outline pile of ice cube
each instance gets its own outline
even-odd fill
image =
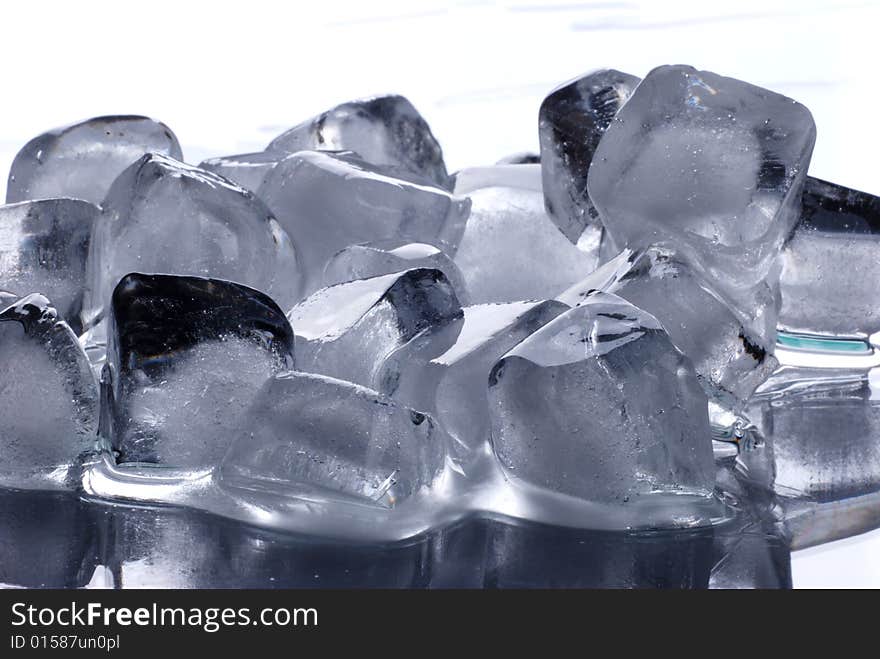
[[[739,470],[773,492],[777,459],[791,460],[791,452],[772,453],[770,431],[760,427],[762,386],[776,369],[777,325],[790,351],[839,353],[845,344],[872,355],[878,293],[868,279],[848,272],[875,261],[878,199],[806,176],[817,130],[806,107],[772,91],[687,66],[661,66],[642,79],[612,70],[592,72],[551,91],[539,109],[540,154],[523,154],[449,174],[428,124],[404,97],[384,96],[341,104],[279,135],[264,151],[185,164],[176,136],[163,124],[138,116],[101,117],[45,133],[26,144],[14,160],[0,220],[0,289],[0,349],[1,485],[24,489],[72,488],[100,498],[193,506],[253,523],[318,533],[402,537],[476,510],[601,529],[700,525],[724,515],[715,473],[725,454],[740,452]],[[880,449],[874,448],[868,465],[863,480],[880,475]],[[853,261],[847,268],[829,254],[848,245]],[[809,451],[796,457],[801,472],[818,466]]]

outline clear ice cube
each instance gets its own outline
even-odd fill
[[[543,174],[544,190],[547,213],[570,241],[576,243],[589,225],[601,225],[587,192],[587,176],[600,139],[620,108],[627,100],[639,81],[637,77],[614,70],[599,70],[584,75],[555,88],[543,101],[539,111],[540,161]]]
[[[219,157],[204,160],[199,166],[199,168],[212,172],[236,183],[246,189],[257,192],[268,174],[285,155],[274,152],[264,152],[259,152]]]
[[[375,165],[388,165],[401,168],[432,181],[436,186],[447,187],[447,172],[440,146],[424,119],[407,99],[398,95],[385,95],[340,104],[290,129],[273,140],[267,147],[267,151],[291,153],[304,150],[354,151],[365,161]]]
[[[430,417],[402,406],[365,387],[315,374],[292,372],[278,375],[261,389],[253,406],[242,417],[237,436],[221,466],[220,481],[227,485],[309,498],[319,496],[355,501],[391,508],[431,485],[442,467],[446,450],[446,440]]]
[[[467,294],[462,275],[450,257],[434,245],[423,243],[416,243],[401,239],[391,239],[352,245],[335,254],[325,266],[322,284],[327,287],[342,283],[375,277],[417,268],[426,268],[440,270],[450,282],[461,304],[467,304]]]
[[[103,116],[49,131],[31,140],[16,155],[9,176],[6,201],[10,203],[27,200],[64,197],[82,199],[100,205],[114,180],[128,167],[148,152],[164,154],[176,159],[182,159],[181,149],[177,139],[168,127],[157,121],[142,116]]]
[[[676,349],[656,318],[612,294],[595,292],[579,306],[564,312],[504,355],[491,372],[489,382],[491,437],[494,451],[510,479],[593,502],[624,506],[659,493],[710,495],[714,484],[714,469],[706,400],[689,360]]]
[[[472,304],[551,298],[596,269],[602,229],[593,225],[583,232],[580,242],[576,246],[563,236],[546,213],[541,188],[540,167],[536,165],[508,165],[457,172],[455,192],[469,195],[472,206],[454,261],[460,267]]]
[[[878,248],[880,244],[880,198],[808,176],[804,190],[800,220],[783,251],[780,281],[781,305],[779,315],[779,329],[794,333],[868,339],[880,330],[880,289],[875,284]]]
[[[139,462],[184,469],[208,469],[218,464],[227,447],[225,432],[252,403],[257,391],[270,376],[293,366],[294,335],[282,311],[266,294],[231,282],[204,278],[131,273],[122,279],[113,294],[108,362],[102,375],[111,403],[102,420],[102,433],[110,439],[121,463]]]
[[[296,243],[307,280],[305,294],[310,294],[320,287],[326,262],[337,252],[353,244],[388,239],[403,239],[434,244],[452,256],[458,244],[470,206],[469,199],[456,197],[436,187],[403,180],[350,154],[319,152],[300,152],[284,158],[269,174],[258,192]]]
[[[80,315],[85,285],[86,262],[91,231],[100,209],[92,203],[73,199],[44,199],[0,206],[0,286],[22,294],[38,292],[49,298],[60,315],[77,333],[80,328]]]
[[[424,331],[455,320],[461,316],[461,305],[451,284],[440,270],[413,269],[407,271],[341,284],[320,290],[289,311],[288,318],[295,331],[298,368],[303,371],[322,374],[375,388],[376,378],[386,357]]]
[[[510,349],[568,308],[564,303],[553,301],[535,302],[530,301],[501,304],[485,304],[465,307],[460,321],[445,324],[410,341],[387,358],[377,379],[382,392],[410,407],[427,411],[439,422],[450,435],[452,454],[462,462],[485,445],[489,437],[489,415],[487,393],[489,373],[496,362]]]
[[[141,272],[213,277],[233,281],[266,292],[286,308],[298,300],[301,282],[296,252],[290,239],[269,210],[254,194],[219,176],[160,155],[148,154],[130,167],[114,182],[103,204],[103,212],[95,224],[87,266],[88,287],[84,304],[84,326],[89,327],[100,319],[119,280],[129,272]]]
[[[773,353],[775,338],[775,299],[768,287],[763,288],[764,298],[755,300],[752,309],[758,312],[751,316],[727,303],[699,273],[681,259],[674,250],[659,246],[637,251],[626,250],[583,280],[560,295],[558,299],[572,307],[590,299],[591,292],[597,290],[615,294],[651,314],[660,321],[675,346],[691,360],[700,382],[709,397],[727,407],[740,410],[746,400],[777,366]]]
[[[750,296],[751,288],[771,278],[781,248],[799,216],[801,193],[816,135],[815,124],[807,108],[791,99],[749,84],[686,66],[664,66],[653,70],[638,86],[607,129],[596,150],[588,176],[588,193],[612,242],[619,248],[637,248],[668,241],[683,257],[709,274],[715,287],[728,289],[727,297]]]
[[[80,457],[96,447],[99,410],[98,391],[87,360],[71,330],[43,295],[31,294],[10,302],[0,310],[0,405],[2,456],[0,463],[0,483],[7,487],[37,489],[74,486],[77,475],[70,471]]]

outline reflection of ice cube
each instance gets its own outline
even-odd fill
[[[442,251],[433,245],[398,239],[386,240],[350,245],[333,256],[325,267],[323,277],[324,287],[417,268],[428,268],[440,270],[450,282],[461,304],[467,304],[467,294],[461,273],[452,260]]]
[[[622,105],[628,98],[639,81],[637,77],[614,70],[599,70],[584,75],[557,87],[543,100],[539,113],[539,131],[541,146],[541,163],[547,212],[560,229],[575,244],[589,225],[600,225],[599,219],[587,193],[587,178],[592,160],[600,139]]]
[[[50,298],[61,317],[77,332],[80,327],[80,314],[85,284],[86,261],[91,230],[100,209],[91,203],[73,199],[44,199],[0,206],[0,285],[20,294],[40,293]]]
[[[275,372],[292,367],[293,334],[283,314],[274,302],[262,293],[229,282],[191,277],[131,274],[122,279],[113,296],[108,373],[112,380],[112,409],[107,409],[107,431],[121,462],[143,462],[189,469],[208,469],[217,463],[227,448],[225,431],[250,406],[259,387]]]
[[[548,299],[596,269],[598,253],[602,233],[601,228],[593,226],[584,232],[578,245],[572,244],[557,228],[545,211],[541,188],[540,165],[509,165],[460,171],[456,176],[456,192],[465,191],[471,199],[472,207],[454,261],[462,272],[472,303],[510,302],[526,299]]]
[[[685,259],[708,273],[715,288],[725,288],[727,297],[739,296],[771,276],[779,251],[798,218],[801,192],[815,139],[815,125],[808,110],[790,99],[743,82],[684,66],[664,66],[653,70],[636,88],[601,138],[588,175],[588,192],[609,235],[618,248],[637,248],[668,240]]]
[[[309,294],[320,287],[325,264],[334,254],[352,244],[389,239],[403,239],[434,244],[452,256],[457,248],[471,202],[427,183],[401,179],[398,172],[381,166],[369,164],[355,155],[323,152],[300,152],[286,157],[267,175],[258,192],[296,243],[308,281],[305,293]]]
[[[583,280],[560,295],[558,299],[573,307],[588,298],[592,291],[599,290],[617,295],[651,314],[661,322],[675,346],[691,359],[702,386],[709,396],[727,406],[739,409],[749,396],[770,374],[777,365],[772,355],[775,335],[775,299],[766,286],[756,287],[750,306],[738,309],[721,297],[697,271],[681,259],[675,251],[664,247],[652,247],[641,251],[626,250]]]
[[[625,505],[631,500],[661,492],[710,495],[715,480],[706,400],[689,361],[673,345],[660,323],[652,316],[612,294],[595,293],[577,307],[563,313],[507,353],[495,366],[490,376],[489,394],[493,449],[510,478],[591,501]]]
[[[275,377],[261,389],[253,406],[241,418],[236,438],[222,464],[220,479],[229,485],[303,497],[326,497],[365,502],[389,508],[430,486],[442,467],[446,449],[445,437],[428,416],[398,405],[374,391],[351,383],[311,374],[291,372]]]
[[[11,168],[7,190],[7,203],[26,200],[65,197],[81,199],[97,204],[101,203],[112,183],[121,172],[148,152],[167,155],[178,160],[183,157],[177,139],[166,125],[144,117],[134,116],[106,116],[92,119],[52,130],[31,140],[17,154]]]
[[[880,330],[880,292],[874,276],[880,239],[880,198],[831,183],[808,177],[805,185],[800,220],[783,252],[783,267],[780,281],[781,303],[779,318],[779,329],[795,333],[866,339]]]
[[[303,371],[324,374],[375,388],[375,379],[386,357],[422,332],[449,322],[461,316],[461,306],[451,285],[441,271],[429,269],[414,269],[342,284],[320,290],[292,309],[288,315],[297,337],[297,367]]]
[[[428,411],[439,421],[454,440],[453,449],[457,457],[464,459],[489,439],[489,415],[487,395],[489,373],[493,365],[511,348],[565,310],[567,305],[554,301],[475,305],[464,308],[462,321],[446,324],[410,342],[395,352],[385,361],[379,381],[383,392],[411,407]]]
[[[84,324],[89,327],[99,318],[119,280],[131,271],[214,277],[237,282],[266,292],[286,307],[299,299],[300,279],[296,253],[289,238],[263,203],[250,192],[214,174],[156,154],[148,154],[123,172],[113,184],[103,204],[103,212],[96,222],[88,262],[88,289],[84,309]]]
[[[98,392],[86,358],[69,326],[58,319],[56,311],[44,296],[33,294],[12,302],[0,311],[0,406],[2,453],[0,464],[0,481],[3,485],[25,489],[71,487],[76,476],[69,471],[84,453],[94,450],[97,438],[98,418]]]
[[[418,176],[423,177],[442,187],[447,186],[447,173],[440,145],[433,136],[427,123],[407,99],[398,95],[386,95],[343,103],[277,136],[267,147],[266,151],[290,153],[305,150],[343,150],[356,152],[365,161],[374,165],[398,167]]]

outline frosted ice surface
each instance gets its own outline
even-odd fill
[[[805,186],[800,219],[790,240],[783,250],[780,284],[781,304],[779,315],[779,328],[791,332],[808,334],[866,338],[880,330],[880,288],[876,284],[878,247],[880,243],[880,198],[808,176]]]
[[[123,278],[113,295],[108,362],[103,376],[112,391],[112,409],[108,409],[103,432],[109,435],[121,462],[143,462],[172,467],[199,469],[216,466],[228,446],[225,432],[252,403],[260,387],[273,374],[293,367],[293,333],[281,309],[263,293],[227,281],[190,277],[132,274]]]
[[[461,321],[446,324],[411,341],[388,357],[378,380],[381,391],[408,406],[431,413],[450,435],[453,442],[451,446],[456,457],[464,459],[489,439],[489,415],[487,393],[489,373],[494,364],[510,349],[568,308],[565,304],[556,301],[530,302],[465,306]]]
[[[269,172],[273,169],[284,156],[277,152],[259,152],[219,157],[205,160],[200,164],[199,168],[212,172],[236,183],[246,189],[256,192]]]
[[[34,487],[33,476],[39,473],[48,474],[59,468],[65,473],[81,454],[94,449],[97,438],[98,420],[98,391],[87,361],[73,333],[44,296],[33,294],[15,300],[6,299],[6,304],[0,311],[0,415],[3,425],[0,441],[2,452],[0,463],[0,478],[5,486],[26,488]]]
[[[77,332],[80,327],[80,314],[85,284],[86,261],[91,230],[100,209],[89,202],[71,199],[47,199],[0,206],[0,287],[23,294],[41,293],[50,299],[61,317]]]
[[[418,268],[427,268],[439,270],[447,277],[462,305],[467,303],[467,294],[462,275],[452,260],[445,253],[435,246],[427,243],[416,243],[399,239],[390,239],[381,241],[352,245],[335,254],[324,268],[323,283],[325,287],[347,282]]]
[[[383,362],[390,353],[426,330],[452,321],[461,316],[461,305],[452,286],[441,271],[430,269],[413,269],[407,271],[341,284],[320,290],[292,309],[287,315],[296,333],[298,368],[303,371],[323,374],[372,387]]]
[[[456,176],[456,192],[465,191],[470,196],[472,208],[454,260],[462,272],[472,304],[551,298],[596,269],[602,232],[600,227],[591,226],[584,232],[578,246],[568,241],[546,214],[541,186],[540,169],[538,165],[508,165],[459,171]]]
[[[7,189],[7,203],[36,199],[67,197],[82,199],[97,204],[101,203],[112,183],[121,172],[148,152],[163,154],[182,160],[181,149],[176,137],[166,125],[148,118],[137,116],[104,116],[52,130],[31,140],[16,155],[10,172]]]
[[[261,389],[252,408],[242,417],[238,436],[221,465],[221,482],[235,486],[305,497],[340,498],[391,508],[431,484],[442,467],[446,448],[446,439],[429,417],[401,406],[372,390],[350,383],[314,374],[291,372],[278,375]]]
[[[701,383],[709,397],[738,409],[751,394],[773,371],[778,364],[772,354],[775,340],[775,299],[768,288],[764,288],[764,297],[755,301],[752,308],[759,314],[752,317],[725,302],[701,276],[672,250],[664,247],[652,247],[645,250],[626,250],[586,278],[560,295],[558,299],[573,307],[588,299],[591,291],[598,290],[617,295],[654,316],[660,321],[675,346],[690,358]]]
[[[762,386],[750,402],[747,414],[758,427],[760,441],[745,447],[737,460],[751,479],[785,497],[808,499],[815,502],[835,501],[880,490],[880,398],[877,393],[878,376],[874,371],[783,367]]]
[[[545,201],[548,214],[571,241],[576,243],[587,226],[601,224],[587,192],[587,176],[600,139],[618,111],[640,81],[638,77],[612,70],[600,70],[583,75],[556,88],[542,102],[539,112],[540,160],[543,173]]]
[[[623,505],[658,492],[710,495],[714,484],[714,468],[707,412],[707,401],[689,361],[674,346],[656,318],[614,295],[597,292],[577,307],[563,313],[508,352],[493,368],[488,382],[493,449],[510,478],[590,501]]]
[[[321,152],[300,152],[285,158],[270,172],[258,192],[296,243],[307,280],[305,295],[320,288],[325,264],[337,252],[353,244],[389,239],[401,239],[437,245],[451,256],[457,247],[470,206],[469,199],[453,196],[439,188],[397,178],[386,169],[371,165],[350,154],[336,154]]]
[[[638,86],[607,129],[596,150],[588,176],[588,193],[611,239],[618,248],[638,248],[668,240],[684,258],[708,273],[717,288],[726,287],[729,297],[748,296],[752,287],[768,279],[778,261],[778,254],[799,216],[801,193],[816,135],[813,119],[806,107],[788,98],[753,85],[686,66],[664,66],[653,70]]]
[[[96,222],[89,254],[87,273],[89,287],[84,305],[84,325],[89,326],[100,316],[119,280],[129,272],[138,272],[206,276],[229,280],[264,291],[286,307],[298,301],[301,282],[295,249],[289,237],[266,206],[250,192],[216,175],[160,155],[148,154],[126,170],[114,183],[103,205],[103,212]]]
[[[440,187],[447,187],[447,172],[440,146],[424,119],[407,99],[398,95],[385,95],[341,104],[292,128],[273,140],[265,150],[291,153],[303,150],[330,150],[355,152],[365,161],[375,165],[388,165],[401,168],[432,181]]]

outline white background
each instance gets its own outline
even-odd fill
[[[6,172],[16,151],[30,138],[50,128],[100,114],[147,114],[168,123],[180,138],[187,161],[198,164],[204,157],[261,150],[276,133],[338,102],[381,92],[399,92],[410,98],[430,122],[445,151],[449,169],[492,162],[511,152],[537,149],[537,110],[542,97],[559,83],[593,68],[612,67],[641,76],[658,64],[685,63],[759,84],[793,97],[810,107],[819,129],[811,174],[880,195],[877,64],[880,2],[802,0],[793,2],[751,1],[580,2],[573,0],[351,2],[339,0],[305,2],[157,0],[127,3],[117,2],[17,2],[4,4],[0,45],[4,94],[0,106],[0,171]],[[793,567],[796,586],[880,586],[880,532],[795,554]],[[5,175],[0,174],[0,194],[5,195]]]

